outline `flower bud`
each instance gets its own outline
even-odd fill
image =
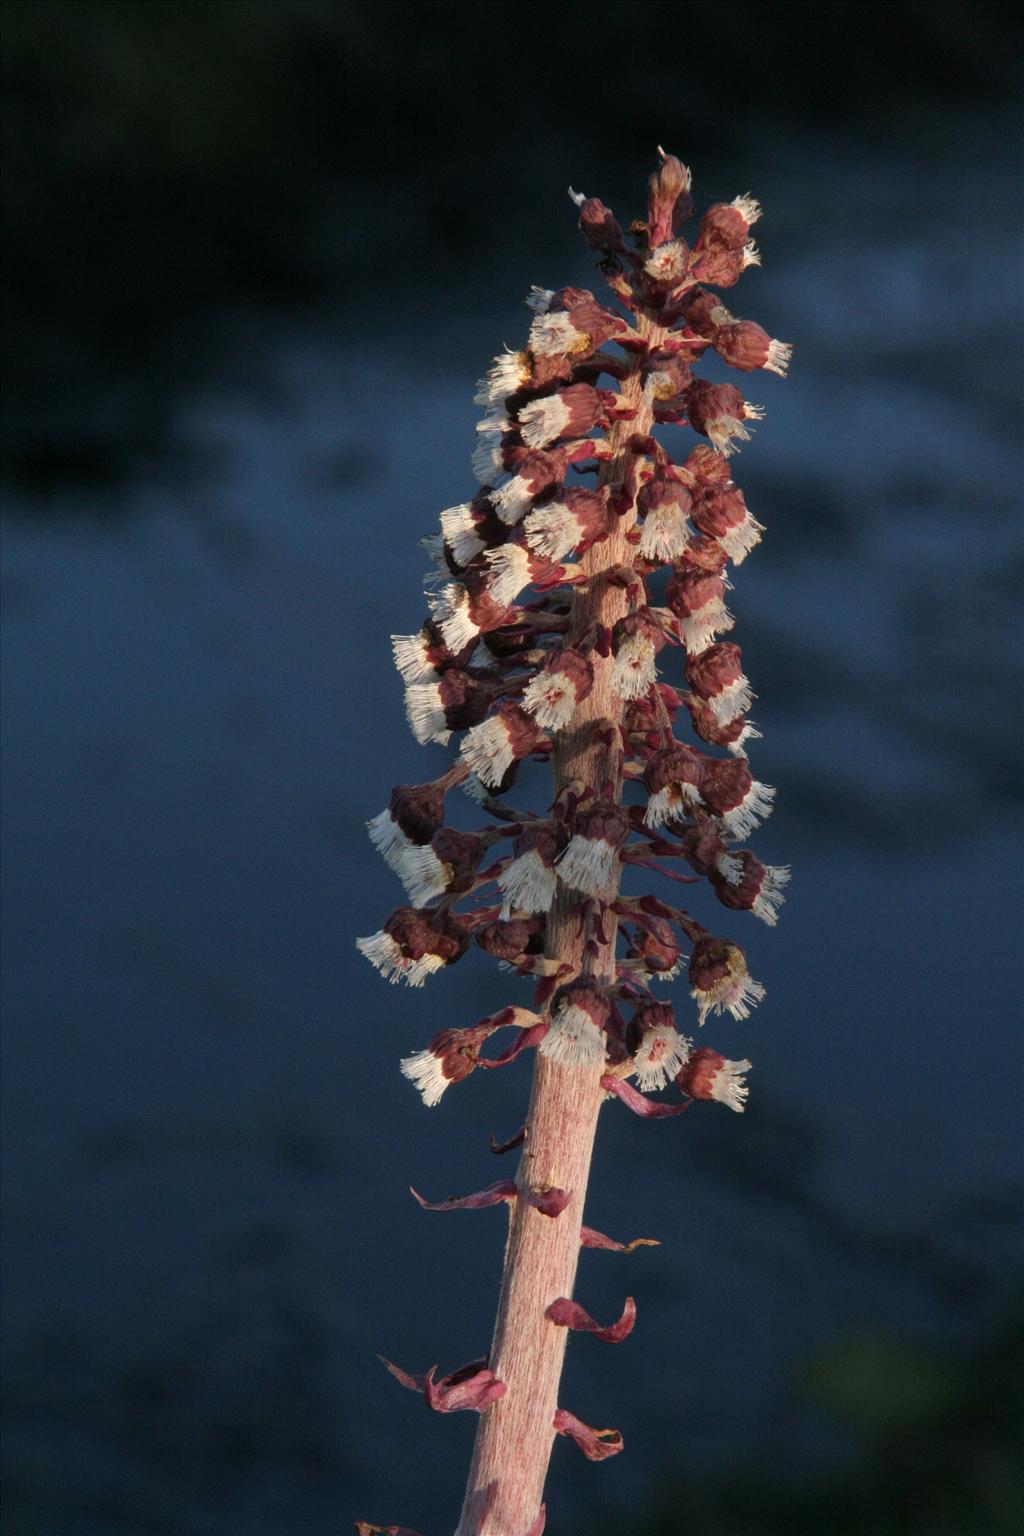
[[[738,1112],[744,1111],[749,1090],[743,1076],[752,1068],[748,1060],[730,1061],[709,1048],[701,1048],[693,1051],[675,1079],[684,1093],[693,1099],[715,1100]]]
[[[497,788],[513,762],[530,755],[541,743],[541,731],[536,721],[516,704],[505,703],[493,717],[472,728],[463,740],[461,751],[464,759],[485,785]]]
[[[740,371],[769,370],[785,378],[792,352],[791,346],[773,339],[755,322],[743,321],[723,326],[714,332],[714,346],[725,362]]]
[[[674,231],[690,217],[693,211],[693,202],[690,196],[690,171],[673,155],[666,155],[657,171],[651,175],[648,185],[648,240],[651,247],[656,247],[671,239]]]
[[[527,542],[531,549],[553,561],[559,561],[575,550],[581,553],[607,536],[614,520],[610,515],[606,497],[600,492],[574,486],[564,492],[560,498],[535,508],[525,519],[524,528]]]
[[[645,695],[656,681],[656,655],[664,645],[666,637],[663,629],[652,617],[649,609],[642,609],[618,621],[613,629],[612,647],[615,658],[610,683],[612,691],[621,698],[630,699]]]
[[[498,878],[498,884],[504,895],[502,918],[507,917],[512,910],[531,913],[548,912],[554,898],[556,886],[555,862],[568,843],[568,833],[558,820],[530,825],[513,843],[514,858]]]
[[[702,791],[706,805],[713,815],[721,821],[729,832],[739,838],[744,838],[771,813],[775,789],[753,779],[745,759],[734,758],[709,760],[702,784]]]
[[[701,753],[681,743],[676,743],[660,751],[649,761],[644,774],[644,782],[650,796],[643,823],[649,827],[657,827],[687,815],[694,807],[703,805],[702,791],[704,778],[709,762]]]
[[[593,684],[593,667],[588,659],[573,649],[567,648],[549,653],[541,670],[527,686],[522,699],[522,707],[535,717],[539,725],[550,731],[562,730],[572,723],[578,704],[590,694]]]
[[[742,492],[734,485],[712,487],[701,492],[695,500],[692,515],[694,523],[704,533],[718,543],[735,565],[739,565],[760,540],[764,527],[753,518],[746,506]]]
[[[610,1017],[611,1006],[606,989],[583,978],[559,989],[552,1000],[550,1028],[538,1048],[540,1052],[553,1061],[576,1066],[596,1065],[604,1061],[606,1044],[604,1032]]]
[[[521,407],[518,414],[520,432],[526,445],[533,448],[543,448],[561,438],[577,438],[586,434],[604,415],[604,405],[599,391],[587,384],[576,384],[554,394],[546,396]]]
[[[576,816],[574,833],[557,866],[559,878],[571,888],[596,897],[607,893],[613,886],[619,862],[619,850],[631,830],[628,816],[621,806],[610,800],[597,800]]]
[[[750,852],[743,850],[724,855],[711,873],[711,883],[720,901],[726,906],[736,910],[749,910],[769,926],[775,926],[778,918],[778,909],[784,901],[784,889],[790,878],[789,867],[766,867]]]
[[[690,425],[698,432],[708,437],[715,448],[728,457],[735,450],[734,445],[739,441],[749,440],[750,434],[743,423],[750,419],[760,419],[760,410],[745,401],[740,391],[732,384],[716,384],[704,379],[695,379],[686,391],[686,408]]]
[[[678,631],[689,656],[696,656],[707,649],[717,634],[732,628],[735,620],[725,607],[724,597],[726,582],[719,573],[684,568],[675,570],[668,583],[666,593],[667,604],[678,621]]]
[[[676,1031],[673,1009],[666,1003],[651,1001],[640,1005],[635,1012],[630,1027],[630,1034],[636,1041],[633,1053],[638,1088],[643,1092],[658,1091],[681,1070],[689,1051],[689,1042]]]
[[[745,712],[754,698],[748,680],[743,673],[740,647],[731,642],[718,642],[697,654],[688,656],[685,670],[687,681],[696,694],[706,702],[716,721],[723,725]]]
[[[686,549],[689,541],[687,522],[691,501],[688,489],[676,481],[657,475],[641,487],[637,496],[637,509],[643,520],[640,536],[640,550],[645,557],[652,560],[671,561],[678,559]]]
[[[749,1017],[751,1007],[761,1001],[765,995],[763,986],[750,977],[742,949],[734,943],[704,935],[694,944],[688,972],[691,988],[691,995],[698,1005],[699,1024],[703,1025],[709,1013],[720,1014],[727,1010],[737,1021]]]
[[[424,911],[409,907],[399,907],[390,917],[382,930],[368,937],[357,940],[357,947],[382,975],[391,982],[405,981],[409,986],[422,986],[427,976],[461,958],[469,944],[469,933],[462,923],[449,913]]]

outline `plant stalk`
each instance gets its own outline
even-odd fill
[[[554,1062],[537,1052],[526,1137],[517,1177],[520,1192],[551,1186],[572,1192],[569,1203],[556,1219],[542,1214],[523,1198],[513,1201],[495,1329],[489,1359],[490,1368],[507,1387],[506,1394],[481,1414],[457,1536],[527,1536],[538,1517],[555,1433],[553,1423],[568,1331],[545,1318],[546,1309],[557,1297],[572,1297],[580,1247],[580,1233],[597,1120],[604,1093],[599,1084],[604,1066],[580,1067]],[[576,779],[594,787],[607,785],[614,800],[621,800],[620,755],[616,741],[609,752],[590,728],[594,720],[621,721],[623,702],[610,688],[612,660],[595,659],[593,691],[579,706],[573,728],[559,735],[554,756],[555,796]],[[635,505],[622,515],[614,532],[579,562],[591,579],[575,593],[568,644],[573,644],[596,621],[611,628],[627,611],[627,593],[605,581],[603,573],[612,566],[632,563],[632,548],[624,537],[636,520]],[[547,954],[569,968],[565,981],[580,973],[583,959],[583,898],[560,884],[548,919]],[[619,388],[638,414],[631,420],[613,423],[607,436],[613,454],[602,470],[600,484],[613,483],[621,474],[626,443],[635,433],[647,434],[653,425],[637,362]],[[614,914],[606,913],[605,942],[587,968],[597,981],[614,982],[616,939]],[[634,326],[656,347],[664,333],[640,313]]]

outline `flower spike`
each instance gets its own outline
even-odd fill
[[[444,987],[444,972],[471,949],[531,988],[517,1001],[464,1027],[452,1019],[399,1066],[430,1108],[475,1071],[520,1070],[532,1052],[533,1090],[526,1124],[492,1153],[523,1149],[517,1175],[442,1201],[411,1193],[431,1213],[508,1207],[509,1233],[492,1354],[445,1376],[386,1368],[438,1412],[477,1411],[480,1424],[459,1532],[542,1536],[550,1425],[595,1462],[623,1450],[618,1430],[592,1428],[556,1404],[566,1328],[617,1344],[635,1325],[632,1297],[617,1321],[602,1327],[572,1298],[581,1248],[627,1253],[656,1240],[617,1241],[582,1223],[593,1141],[600,1110],[613,1097],[648,1122],[676,1121],[700,1099],[744,1111],[750,1066],[691,1040],[710,1015],[727,1015],[742,1027],[766,994],[737,943],[711,933],[687,911],[636,887],[656,873],[663,893],[699,885],[739,922],[778,923],[790,869],[764,863],[744,844],[772,809],[775,794],[747,760],[761,734],[750,718],[757,658],[742,656],[731,606],[735,571],[766,536],[732,469],[765,413],[739,386],[748,374],[785,378],[793,349],[725,303],[745,270],[761,261],[753,236],[762,208],[749,193],[704,209],[695,228],[691,170],[660,147],[639,219],[625,227],[599,198],[569,190],[584,241],[597,254],[605,295],[575,286],[530,288],[521,333],[480,370],[472,481],[452,486],[436,528],[421,541],[432,563],[424,585],[429,615],[414,632],[391,637],[409,724],[418,743],[450,752],[454,764],[434,781],[399,786],[367,824],[372,842],[405,889],[406,903],[357,946],[387,982]],[[360,1536],[409,1536],[402,1528],[363,1525]]]

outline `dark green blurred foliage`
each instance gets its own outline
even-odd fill
[[[824,1474],[797,1476],[786,1465],[738,1470],[724,1477],[694,1471],[661,1489],[647,1508],[637,1509],[629,1521],[603,1525],[600,1536],[690,1536],[879,1536],[1012,1536],[1024,1526],[1024,1316],[1018,1308],[979,1348],[958,1352],[870,1330],[852,1331],[805,1360],[799,1384],[810,1403],[856,1432],[862,1449],[839,1468]]]

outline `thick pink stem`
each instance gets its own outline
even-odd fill
[[[559,1297],[572,1297],[580,1246],[580,1232],[598,1114],[604,1095],[601,1064],[587,1069],[553,1062],[538,1052],[518,1184],[522,1191],[549,1184],[571,1192],[569,1204],[558,1218],[551,1221],[522,1198],[510,1209],[510,1227],[494,1336],[489,1357],[490,1368],[508,1391],[481,1415],[457,1536],[523,1536],[538,1518],[555,1431],[554,1418],[568,1330],[551,1323],[544,1312]],[[610,689],[611,658],[596,661],[594,689],[578,710],[574,729],[559,736],[554,757],[555,794],[575,779],[593,786],[607,785],[616,800],[622,797],[617,742],[611,748],[594,739],[590,721],[621,718],[622,702]],[[631,508],[608,539],[592,549],[580,562],[591,579],[574,597],[569,645],[597,621],[611,627],[627,610],[626,592],[603,579],[604,570],[631,562],[632,550],[624,535],[636,520]],[[578,973],[582,966],[584,938],[579,895],[560,885],[549,920],[547,953]],[[645,400],[637,366],[620,388],[638,413],[633,420],[614,424],[608,435],[614,455],[602,472],[602,483],[614,483],[621,473],[624,445],[634,433],[648,434],[653,418]],[[611,912],[604,921],[607,940],[588,969],[600,980],[614,980],[616,929]],[[662,333],[641,315],[635,325],[656,346]]]

